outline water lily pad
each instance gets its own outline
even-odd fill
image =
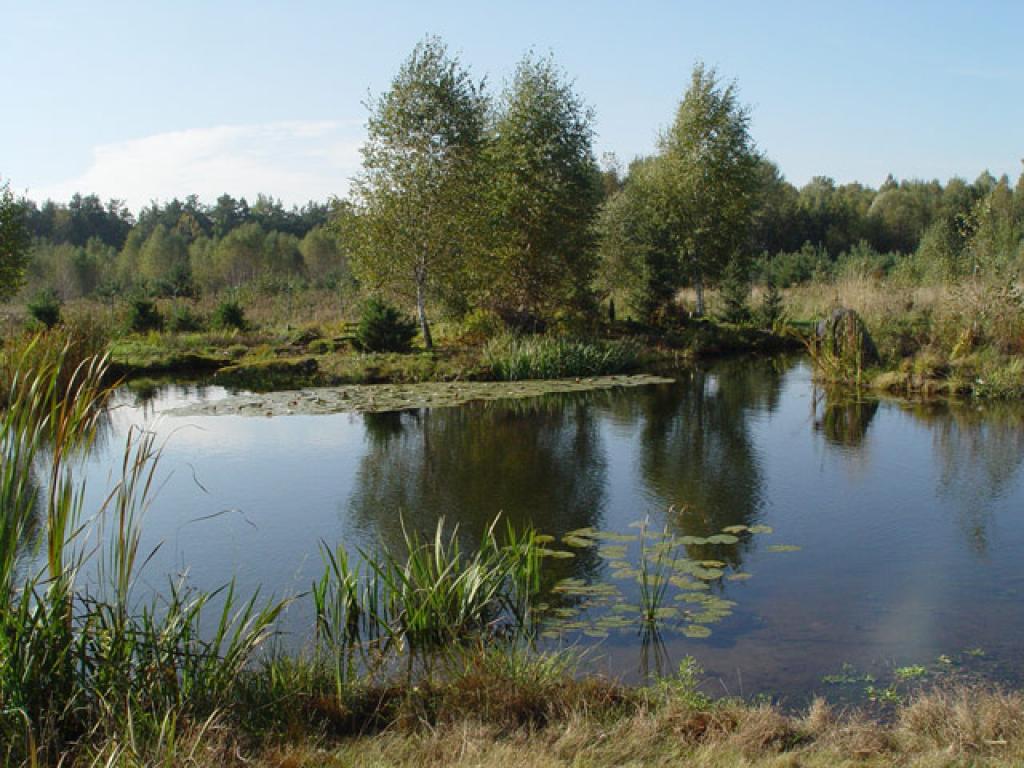
[[[708,544],[725,545],[730,545],[738,543],[739,540],[737,536],[730,534],[717,534],[707,538]]]
[[[602,531],[597,531],[590,536],[593,538],[604,541],[622,543],[629,543],[639,541],[639,536],[635,534],[624,534]]]
[[[749,532],[753,534],[771,534],[775,531],[771,527],[763,524],[759,524],[750,527]]]
[[[620,580],[636,578],[640,576],[640,571],[633,568],[621,568],[612,572],[611,578]]]
[[[722,528],[723,533],[730,534],[738,534],[746,532],[750,530],[748,526],[740,524],[736,525],[732,525]]]
[[[552,543],[556,540],[554,536],[546,534],[539,534],[534,536],[535,543],[539,544],[543,544]]]
[[[802,548],[798,545],[792,545],[781,544],[777,545],[771,545],[767,547],[767,551],[775,553],[792,552],[800,551]]]
[[[710,581],[718,579],[722,577],[724,572],[720,569],[713,569],[695,568],[692,574],[699,579],[706,581]]]
[[[691,624],[682,628],[682,633],[688,637],[696,639],[701,639],[709,637],[712,634],[710,629],[701,625]]]
[[[542,557],[549,557],[555,559],[567,559],[574,558],[575,554],[571,552],[562,550],[555,550],[543,548],[538,548],[537,553]]]
[[[597,533],[596,529],[590,526],[576,529],[566,532],[565,537],[581,537],[592,538]]]
[[[626,557],[627,550],[625,545],[603,546],[599,553],[601,557],[621,562],[621,558]]]
[[[707,544],[708,538],[687,535],[681,537],[678,539],[681,544],[687,546],[703,546]]]
[[[577,548],[587,548],[595,546],[596,542],[594,540],[574,535],[567,535],[562,538],[563,543],[569,546]]]
[[[744,581],[749,580],[752,576],[752,574],[748,572],[738,572],[727,575],[726,579],[730,581]]]

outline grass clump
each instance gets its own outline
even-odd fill
[[[93,442],[105,398],[105,358],[85,358],[76,365],[73,345],[48,350],[48,337],[35,338],[15,365],[0,423],[0,505],[4,518],[0,533],[0,740],[4,765],[74,763],[82,744],[115,749],[118,764],[130,758],[147,764],[149,749],[162,748],[177,734],[177,724],[198,724],[230,705],[237,677],[264,640],[283,603],[258,607],[255,596],[247,601],[237,599],[231,586],[218,593],[195,592],[176,582],[161,596],[139,601],[133,592],[145,554],[140,551],[140,522],[152,486],[158,454],[151,435],[131,434],[125,447],[122,475],[95,518],[95,529],[89,524],[74,459]],[[213,631],[200,631],[213,609]]]
[[[630,371],[636,368],[640,355],[638,346],[628,341],[606,341],[544,336],[524,336],[505,334],[488,341],[482,352],[482,362],[497,380],[545,379],[605,375]]]

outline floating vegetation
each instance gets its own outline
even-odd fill
[[[838,673],[829,674],[822,677],[822,682],[831,685],[849,685],[865,683],[874,683],[875,679],[872,675],[864,673],[860,673],[854,666],[848,663],[844,663]]]
[[[239,395],[215,401],[197,403],[169,411],[174,416],[209,415],[278,416],[285,415],[316,415],[349,412],[383,412],[425,408],[456,407],[470,402],[530,398],[556,393],[567,393],[671,383],[674,379],[644,374],[640,375],[598,376],[586,378],[506,382],[436,382],[409,384],[358,385]]]
[[[793,552],[800,551],[801,547],[798,545],[771,545],[767,547],[767,551],[775,553]]]
[[[598,557],[597,563],[604,563],[605,580],[591,581],[577,577],[563,578],[552,587],[552,594],[573,602],[571,607],[557,607],[538,611],[545,623],[541,638],[564,640],[567,633],[579,633],[586,637],[603,639],[613,633],[639,633],[646,638],[658,638],[664,632],[675,632],[692,639],[703,639],[712,635],[710,626],[729,617],[737,604],[721,595],[725,581],[745,581],[753,576],[748,572],[731,569],[731,557],[709,558],[707,547],[730,548],[759,533],[772,533],[768,526],[731,525],[706,536],[676,535],[667,528],[652,529],[647,520],[639,520],[629,524],[637,533],[621,533],[588,527],[567,531],[559,541],[568,548],[576,549],[578,557]],[[800,548],[777,544],[768,550],[784,552]],[[541,550],[551,556],[573,556],[569,551]]]
[[[922,678],[928,674],[927,669],[921,665],[908,665],[910,666],[898,667],[893,671],[897,679],[905,681]]]

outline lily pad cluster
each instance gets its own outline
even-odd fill
[[[722,560],[691,558],[688,552],[709,546],[731,547],[752,536],[773,533],[766,525],[731,525],[709,536],[676,535],[668,530],[653,530],[644,520],[630,525],[638,529],[634,534],[603,531],[588,527],[569,531],[558,540],[550,536],[540,537],[546,557],[566,559],[593,554],[604,560],[603,579],[592,581],[576,577],[564,578],[553,586],[551,603],[539,606],[545,621],[542,637],[559,640],[575,633],[594,638],[604,638],[614,633],[674,631],[691,638],[706,638],[712,634],[710,626],[729,616],[737,604],[721,595],[726,581],[746,581],[752,574],[732,567]]]
[[[358,413],[395,411],[424,408],[455,407],[471,402],[538,397],[548,394],[579,392],[667,383],[672,383],[672,378],[643,374],[589,377],[576,379],[536,380],[505,382],[436,382],[405,384],[358,385],[235,395],[223,399],[192,404],[168,412],[177,416],[212,415],[273,416],[290,415],[313,415],[352,412]]]

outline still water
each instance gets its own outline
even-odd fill
[[[677,383],[389,413],[264,417],[166,415],[174,407],[227,395],[219,388],[169,387],[145,393],[120,392],[103,440],[88,462],[90,498],[95,507],[118,469],[128,428],[145,424],[164,441],[157,492],[145,518],[144,551],[162,545],[143,572],[142,587],[164,588],[168,574],[187,573],[190,583],[209,589],[235,578],[241,594],[286,595],[303,592],[320,571],[320,542],[368,549],[399,546],[402,523],[429,536],[443,515],[470,547],[495,515],[558,537],[581,527],[636,536],[638,520],[676,537],[708,537],[732,526],[756,527],[735,543],[690,545],[683,554],[737,578],[716,578],[704,594],[729,607],[700,639],[667,630],[654,653],[658,665],[672,665],[688,654],[698,658],[718,692],[748,696],[766,691],[795,701],[829,690],[823,679],[844,667],[883,679],[901,666],[984,658],[987,675],[1020,683],[1024,629],[1024,410],[1019,406],[910,406],[893,402],[829,404],[814,391],[806,365],[798,360],[733,361],[681,374]],[[545,642],[589,647],[587,665],[629,680],[638,679],[653,663],[636,630],[569,631]],[[612,584],[615,564],[596,546],[550,564],[557,577]],[[309,600],[299,600],[284,619],[285,642],[301,643],[310,633]],[[627,601],[635,587],[618,586]]]

